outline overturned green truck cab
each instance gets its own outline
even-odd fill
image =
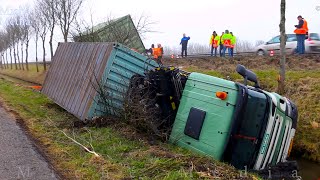
[[[271,93],[261,90],[254,74],[242,66],[238,66],[237,71],[244,76],[246,85],[246,80],[252,80],[257,84],[253,87],[214,77],[198,73],[191,73],[188,78],[183,93],[170,137],[170,142],[192,150],[212,157],[218,160],[228,162],[239,169],[246,169],[261,170],[267,167],[274,166],[280,162],[285,162],[290,152],[297,123],[297,108],[290,100],[275,93]]]

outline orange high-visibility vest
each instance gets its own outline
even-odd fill
[[[213,47],[215,36],[213,35],[211,35],[210,40],[210,45],[212,45]]]
[[[304,22],[302,27],[300,28],[295,29],[294,32],[296,34],[307,34],[308,30],[308,27],[307,22],[304,18],[303,20]]]
[[[162,52],[161,48],[152,48],[153,54],[153,56],[155,59],[159,57],[160,56],[162,56]]]
[[[213,47],[215,48],[219,46],[218,44],[219,40],[214,40],[213,43]]]
[[[224,44],[225,47],[230,47],[231,43],[231,40],[229,39],[225,39],[223,44]]]

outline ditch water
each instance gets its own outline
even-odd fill
[[[297,159],[300,171],[299,169],[299,171],[298,175],[302,177],[303,180],[320,180],[320,164],[315,163],[311,161],[304,159]]]

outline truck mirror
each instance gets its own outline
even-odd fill
[[[247,69],[242,65],[238,64],[236,68],[236,70],[240,75],[244,77],[244,84],[247,85],[247,80],[248,80],[255,83],[255,87],[257,88],[261,88],[260,87],[256,74],[251,71]]]
[[[246,74],[246,68],[242,65],[238,64],[236,68],[236,70],[239,74],[245,78]]]

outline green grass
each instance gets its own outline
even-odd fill
[[[312,126],[312,123],[316,123],[320,124],[320,70],[290,70],[286,72],[286,91],[285,96],[292,100],[297,105],[299,113],[297,132],[294,140],[293,153],[294,156],[300,156],[313,161],[320,162],[320,129]],[[277,91],[277,81],[278,71],[272,68],[269,68],[264,70],[258,69],[252,69],[257,75],[262,89],[275,92]],[[230,79],[235,81],[242,82],[242,77],[235,72],[214,70],[206,70],[192,66],[184,69],[190,72],[199,72],[210,75],[215,75],[222,78],[229,76]]]
[[[41,94],[23,86],[1,79],[0,82],[0,97],[7,107],[15,112],[22,118],[25,125],[31,134],[41,146],[57,170],[67,179],[121,179],[125,178],[144,179],[194,179],[205,178],[209,173],[216,172],[217,177],[221,177],[227,179],[235,179],[239,178],[240,173],[232,167],[220,162],[215,161],[207,157],[196,155],[191,152],[169,144],[160,143],[156,145],[150,146],[145,139],[132,138],[136,132],[130,128],[122,125],[112,126],[104,128],[87,127],[81,128],[72,128],[72,124],[77,119],[68,113]],[[62,134],[63,131],[87,147],[93,146],[94,150],[102,156],[96,157],[85,151]]]

